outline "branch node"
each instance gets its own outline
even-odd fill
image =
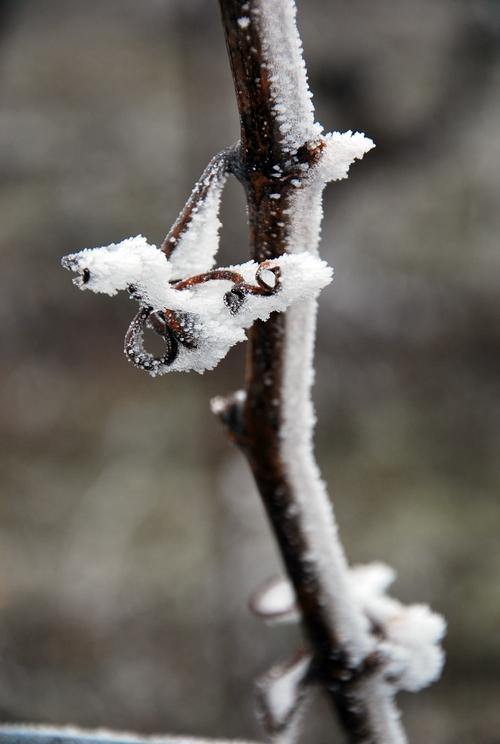
[[[230,437],[239,447],[244,448],[244,444],[246,437],[245,433],[244,410],[244,406],[246,399],[246,392],[243,390],[239,390],[226,396],[217,396],[213,398],[210,403],[212,413],[219,418],[228,431]]]

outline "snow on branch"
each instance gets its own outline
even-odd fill
[[[292,592],[284,584],[274,583],[251,599],[252,610],[270,622],[289,621],[298,610],[318,666],[322,684],[340,715],[349,741],[376,744],[402,744],[406,739],[394,700],[396,689],[415,689],[438,675],[443,656],[438,644],[445,625],[439,616],[405,607],[385,594],[388,571],[370,572],[371,593],[360,596],[362,575],[350,569],[339,537],[334,512],[313,453],[315,414],[311,398],[317,306],[315,296],[303,302],[292,304],[284,317],[252,328],[245,398],[227,397],[225,408],[219,398],[216,411],[247,456],[273,527],[297,601],[290,602]],[[316,123],[296,21],[296,8],[293,0],[220,0],[241,122],[242,138],[240,178],[247,192],[252,255],[258,260],[282,253],[317,256],[322,216],[322,195],[326,183],[347,177],[352,162],[361,158],[374,146],[372,140],[357,132],[323,134],[323,128]],[[412,650],[409,641],[417,624],[421,632]],[[262,199],[262,183],[270,182],[267,196]],[[414,659],[427,654],[418,670]]]
[[[335,132],[323,135],[323,126],[315,121],[315,113],[304,60],[302,43],[296,24],[297,5],[290,0],[275,0],[271,2],[261,1],[251,3],[253,19],[260,29],[264,62],[271,90],[272,110],[285,151],[294,156],[305,143],[321,142],[326,146],[319,160],[315,175],[325,183],[346,177],[350,165],[355,159],[359,159],[374,146],[372,140],[360,133],[343,133]]]
[[[273,0],[273,2],[252,2],[252,13],[256,22],[260,27],[263,54],[267,68],[273,102],[273,112],[276,118],[285,148],[290,152],[294,152],[306,142],[316,139],[323,131],[322,125],[315,123],[312,95],[308,85],[306,68],[303,56],[302,44],[296,25],[296,5],[288,0]]]
[[[219,231],[221,224],[218,216],[222,191],[228,176],[231,160],[234,155],[234,147],[215,155],[210,162],[195,186],[185,206],[163,242],[161,249],[170,261],[174,276],[181,277],[208,271],[214,264],[219,245]]]
[[[418,604],[406,605],[387,595],[386,591],[395,578],[395,571],[383,563],[375,562],[367,565],[354,566],[349,569],[350,585],[353,596],[358,606],[369,621],[378,653],[382,663],[384,677],[395,689],[415,692],[430,684],[439,677],[444,661],[444,654],[440,644],[445,632],[446,624],[442,616],[434,612],[426,605]],[[268,623],[292,622],[300,619],[293,588],[287,579],[277,577],[268,582],[255,593],[251,601],[251,610]]]
[[[275,666],[258,681],[257,685],[259,710],[265,729],[274,744],[292,744],[298,733],[298,723],[303,711],[310,688],[310,682],[308,678],[310,671],[312,658],[310,654],[300,651],[291,661]]]
[[[375,563],[351,568],[351,574],[356,598],[380,638],[378,650],[383,660],[385,678],[393,685],[395,689],[416,692],[432,683],[440,676],[444,662],[444,653],[440,644],[445,634],[446,626],[444,618],[424,604],[405,605],[386,594],[386,589],[395,577],[394,571],[383,564]]]
[[[272,624],[295,622],[300,621],[300,614],[297,607],[295,593],[290,582],[282,577],[273,577],[255,591],[251,597],[249,603],[251,611],[267,623]]]
[[[125,351],[128,359],[154,376],[172,371],[203,371],[214,368],[232,346],[246,339],[245,331],[256,319],[267,320],[272,312],[284,311],[293,303],[315,297],[332,279],[332,271],[325,262],[306,253],[294,256],[286,255],[259,264],[254,261],[215,270],[177,280],[180,260],[175,264],[141,235],[104,247],[84,250],[64,257],[63,266],[77,274],[73,281],[80,289],[113,295],[124,289],[141,304],[141,309],[132,323],[126,338]],[[166,349],[164,356],[155,357],[144,349],[144,332],[148,327],[164,338]],[[207,228],[209,219],[197,223],[195,216],[180,241],[189,240],[191,228],[199,235],[200,226]],[[208,213],[208,206],[204,203],[197,214]],[[212,215],[216,207],[212,203]]]

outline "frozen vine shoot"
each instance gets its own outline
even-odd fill
[[[272,580],[254,594],[250,605],[257,615],[270,623],[301,621],[307,647],[273,668],[258,684],[260,710],[269,739],[284,744],[299,736],[302,706],[316,688],[324,690],[336,711],[349,743],[400,744],[406,740],[394,699],[399,690],[416,691],[439,677],[444,658],[439,644],[445,628],[443,619],[424,605],[405,606],[385,593],[395,574],[383,564],[349,568],[340,540],[332,506],[313,455],[314,410],[312,405],[313,359],[318,293],[331,282],[332,270],[318,255],[323,191],[327,183],[347,177],[351,165],[375,145],[360,132],[326,133],[315,120],[293,0],[219,0],[241,123],[241,142],[213,157],[159,249],[141,236],[64,257],[63,266],[75,273],[74,283],[80,288],[113,295],[124,290],[140,305],[125,337],[125,352],[131,363],[155,376],[171,371],[211,370],[235,343],[249,339],[245,390],[213,400],[213,407],[248,460],[280,550],[287,577]],[[215,269],[220,227],[219,208],[224,184],[231,173],[244,185],[248,208],[250,260],[242,264]],[[157,332],[165,343],[164,353],[156,358],[145,349],[143,335],[145,327]]]

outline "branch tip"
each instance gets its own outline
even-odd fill
[[[239,390],[227,396],[215,396],[210,402],[211,411],[223,424],[227,429],[231,438],[241,447],[243,447],[245,437],[244,412],[244,406],[246,399],[246,392],[243,390]]]

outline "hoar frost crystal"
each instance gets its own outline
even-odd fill
[[[213,269],[219,244],[219,212],[221,195],[229,170],[229,151],[220,154],[212,160],[190,197],[186,219],[179,218],[160,250],[140,235],[105,247],[85,250],[63,257],[62,266],[78,274],[73,281],[79,288],[112,295],[124,289],[140,303],[140,310],[131,324],[125,340],[125,352],[129,360],[154,376],[171,371],[203,371],[214,368],[232,346],[246,338],[245,331],[256,319],[267,320],[272,312],[283,311],[293,304],[303,304],[313,300],[332,279],[332,270],[317,254],[315,247],[321,213],[321,192],[328,181],[346,177],[351,163],[373,147],[372,141],[359,133],[328,134],[317,140],[322,149],[320,161],[302,174],[302,181],[296,181],[296,196],[290,204],[296,216],[304,212],[299,206],[302,193],[306,198],[308,217],[302,226],[293,225],[297,240],[287,242],[287,253],[260,264],[252,261],[221,269]],[[164,339],[166,350],[162,357],[155,357],[144,349],[143,334],[148,327]],[[279,201],[281,195],[276,192],[269,196]]]
[[[125,352],[130,360],[153,375],[163,374],[169,371],[203,371],[214,368],[232,346],[246,338],[245,331],[256,319],[267,320],[272,312],[286,310],[291,303],[312,298],[332,280],[332,270],[324,261],[306,252],[294,255],[287,254],[260,264],[252,261],[222,269],[213,270],[184,279],[175,279],[175,266],[162,251],[150,244],[141,235],[102,248],[88,249],[63,257],[62,266],[77,273],[73,281],[79,288],[112,295],[126,289],[131,297],[139,301],[141,309],[132,323],[126,337]],[[167,350],[162,357],[154,357],[143,348],[143,333],[147,326],[163,337]]]

